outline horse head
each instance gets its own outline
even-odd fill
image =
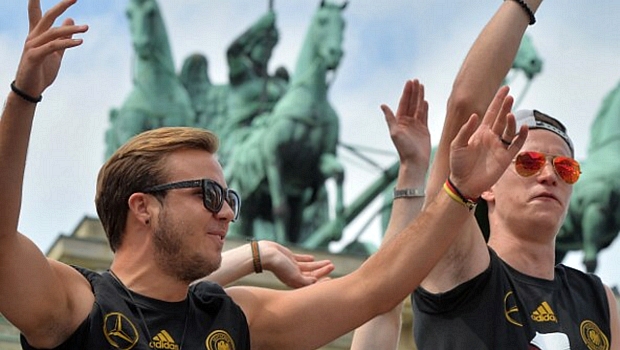
[[[532,79],[536,75],[542,71],[543,60],[539,57],[530,37],[529,35],[524,35],[520,46],[512,66],[513,69],[522,71],[528,79]]]
[[[347,7],[347,2],[340,4],[329,3],[323,0],[312,18],[309,34],[309,36],[313,41],[317,57],[322,60],[328,70],[335,70],[338,66],[343,55],[343,51],[342,47],[345,22],[342,16],[342,11]]]
[[[129,21],[133,47],[138,56],[145,59],[151,56],[161,50],[165,50],[164,55],[172,55],[169,51],[169,42],[158,4],[155,0],[130,0],[127,7],[126,14]]]

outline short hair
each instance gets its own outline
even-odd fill
[[[517,132],[521,125],[526,124],[530,130],[533,129],[542,129],[550,131],[562,138],[568,145],[571,153],[571,157],[574,157],[574,146],[569,136],[568,136],[566,127],[557,119],[549,115],[536,110],[519,110],[514,113],[517,125]],[[488,218],[488,204],[481,197],[479,203],[475,211],[475,215],[477,222],[480,227],[486,241],[488,241],[490,233],[490,224]]]
[[[164,127],[143,132],[133,137],[117,150],[106,162],[100,170],[98,176],[95,202],[97,212],[104,228],[111,249],[114,253],[121,244],[129,211],[128,200],[132,194],[167,181],[167,170],[164,165],[168,155],[176,151],[184,149],[200,149],[215,154],[219,146],[219,139],[213,132],[203,129],[188,127]]]

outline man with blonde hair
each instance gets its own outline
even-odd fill
[[[0,286],[0,312],[21,331],[23,349],[221,349],[315,349],[337,338],[375,316],[390,310],[417,287],[457,236],[450,227],[460,227],[469,219],[469,212],[460,193],[475,196],[493,184],[515,156],[527,136],[527,127],[515,136],[515,118],[503,107],[506,95],[498,94],[479,126],[476,115],[464,126],[453,142],[454,160],[450,166],[453,186],[436,194],[416,220],[407,225],[357,270],[346,276],[294,290],[276,290],[241,286],[224,289],[217,284],[195,280],[216,270],[220,266],[222,249],[229,225],[239,215],[239,197],[234,190],[227,188],[222,169],[217,159],[217,139],[209,131],[178,127],[153,130],[136,136],[117,151],[103,167],[98,177],[96,205],[115,256],[110,268],[102,274],[49,259],[24,235],[17,231],[27,150],[36,107],[44,91],[55,79],[65,50],[82,44],[74,35],[86,32],[88,27],[67,19],[58,28],[52,25],[77,0],[63,0],[43,14],[38,0],[28,0],[30,31],[0,121]],[[427,105],[419,82],[407,81],[396,118],[384,107],[389,124],[395,122],[419,132],[421,144],[428,144]],[[428,166],[428,147],[414,147],[414,162],[405,164],[406,174],[422,180]],[[421,189],[399,188],[398,198],[418,196]],[[411,152],[399,139],[397,133],[391,135],[401,156]],[[513,141],[507,150],[499,141],[500,135]],[[472,168],[482,168],[473,178],[467,170]]]

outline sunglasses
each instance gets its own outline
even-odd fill
[[[540,152],[530,151],[526,151],[518,154],[514,160],[516,172],[523,177],[529,177],[537,174],[541,172],[546,163],[548,158],[550,158],[555,172],[563,181],[569,184],[574,184],[579,179],[581,172],[579,162],[569,157],[548,155]]]
[[[183,181],[158,185],[149,188],[143,191],[145,193],[153,193],[165,191],[173,189],[192,188],[201,188],[202,190],[203,203],[206,209],[215,214],[220,212],[225,201],[227,202],[234,212],[234,217],[232,221],[238,220],[241,203],[241,200],[237,192],[231,189],[225,189],[215,181],[206,178],[204,179]]]

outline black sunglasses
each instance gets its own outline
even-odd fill
[[[203,202],[205,208],[213,213],[219,213],[223,206],[225,200],[230,206],[234,213],[233,221],[237,220],[239,215],[241,200],[237,192],[231,189],[225,189],[218,183],[210,179],[204,178],[206,179],[193,180],[189,180],[177,182],[158,185],[148,188],[142,191],[144,193],[153,193],[165,191],[173,189],[192,188],[202,188]]]

